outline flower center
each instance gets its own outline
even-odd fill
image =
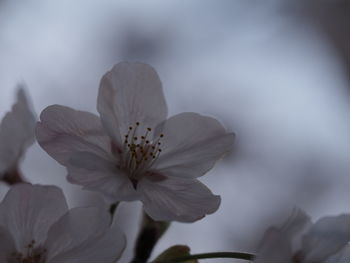
[[[11,256],[11,263],[45,263],[46,261],[46,249],[45,249],[41,247],[35,247],[35,240],[32,240],[26,247],[26,251],[25,253],[17,252],[13,252]]]
[[[122,156],[122,168],[128,171],[128,176],[133,182],[139,180],[145,172],[149,170],[156,161],[162,151],[161,147],[161,138],[165,137],[161,133],[158,138],[152,139],[150,138],[151,128],[147,128],[143,133],[140,129],[140,123],[136,122],[134,126],[129,126],[128,133],[124,135],[123,151]],[[139,134],[144,134],[140,136]]]

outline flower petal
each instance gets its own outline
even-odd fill
[[[113,67],[111,71],[107,72],[103,77],[100,84],[97,106],[98,111],[100,114],[102,122],[109,134],[115,141],[119,145],[123,144],[121,136],[127,134],[129,126],[133,126],[137,122],[141,123],[139,129],[143,131],[148,127],[154,128],[159,123],[165,120],[167,116],[167,108],[160,80],[155,70],[150,65],[139,63],[135,63],[121,62]]]
[[[328,259],[327,259],[325,263],[346,263],[350,262],[350,245],[348,245],[339,252],[333,256],[332,256]]]
[[[271,227],[266,231],[262,240],[261,244],[255,263],[292,263],[292,254],[291,243],[288,237],[285,233],[274,227]]]
[[[12,110],[6,114],[2,121],[0,125],[0,174],[4,173],[7,170],[15,167],[27,148],[33,143],[35,138],[34,133],[36,118],[32,111],[25,93],[23,88],[19,88],[17,96],[17,102],[12,106]]]
[[[16,242],[17,247],[21,252],[33,239],[38,243],[43,242],[46,238],[49,227],[68,210],[67,204],[64,196],[62,192],[58,187],[52,186],[45,186],[25,184],[19,184],[13,186],[6,195],[0,206],[0,224],[7,227]]]
[[[5,226],[0,226],[0,262],[12,262],[10,258],[13,257],[13,252],[16,252],[16,249],[14,241],[11,235]]]
[[[117,168],[115,164],[89,152],[77,152],[71,156],[68,168],[68,174],[67,179],[72,183],[82,185],[86,189],[99,192],[112,201],[130,201],[139,199],[139,196],[133,187],[131,182],[123,171]]]
[[[350,240],[350,214],[344,214],[339,216],[331,216],[322,218],[316,222],[304,236],[303,239],[303,255],[305,255],[305,262],[321,262],[339,251],[347,245]]]
[[[311,224],[310,219],[307,214],[300,209],[294,209],[291,215],[283,225],[282,227],[271,227],[266,231],[262,240],[260,246],[257,258],[255,262],[258,263],[284,263],[292,262],[293,255],[295,256],[294,252],[298,251],[300,247],[300,236],[303,231]]]
[[[115,263],[121,256],[125,248],[126,244],[126,240],[124,235],[121,231],[117,226],[113,226],[102,237],[98,238],[93,242],[72,250],[58,257],[53,259],[50,263],[94,263],[98,262],[109,263]]]
[[[187,179],[171,178],[160,180],[155,180],[145,177],[139,182],[137,189],[141,196],[141,200],[143,203],[145,211],[155,220],[164,221],[171,221],[192,222],[203,218],[205,215],[213,213],[218,209],[221,200],[219,196],[211,194],[213,193],[203,184],[195,179]]]
[[[188,178],[195,178],[201,176],[211,169],[217,160],[226,153],[231,150],[234,139],[234,134],[226,132],[224,128],[218,121],[213,118],[193,113],[181,113],[170,118],[163,124],[157,128],[159,134],[161,130],[164,135],[160,142],[162,151],[158,159],[155,164],[155,169],[166,176],[170,176]]]
[[[40,116],[41,122],[38,122],[36,129],[36,133],[37,139],[40,145],[50,156],[63,165],[67,165],[72,154],[83,151],[93,153],[103,158],[107,159],[111,159],[111,142],[109,138],[104,132],[99,119],[96,115],[87,112],[79,111],[66,107],[58,105],[53,105],[44,109]]]
[[[310,217],[302,210],[298,208],[295,208],[292,213],[287,220],[280,229],[290,240],[294,239],[294,243],[299,246],[297,249],[299,249],[300,248],[301,244],[301,235],[311,227],[312,223]]]
[[[53,225],[49,232],[48,238],[46,242],[46,246],[48,250],[48,261],[51,263],[90,263],[99,262],[114,263],[120,256],[125,247],[125,238],[123,234],[117,226],[110,227],[110,222],[111,218],[107,211],[102,211],[101,209],[92,207],[80,208],[71,209],[69,212]]]

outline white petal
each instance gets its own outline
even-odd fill
[[[212,193],[204,184],[195,179],[185,179],[171,178],[160,180],[153,180],[150,178],[144,177],[139,183],[137,187],[138,192],[142,195],[141,200],[143,203],[145,211],[155,220],[164,221],[171,221],[192,222],[203,218],[205,215],[213,213],[217,210],[220,204],[220,196],[214,195]]]
[[[51,156],[56,160],[63,165],[67,165],[72,154],[79,152],[90,152],[106,159],[111,158],[111,142],[108,136],[104,132],[99,119],[96,115],[87,112],[79,111],[66,107],[57,105],[53,105],[44,109],[40,116],[41,122],[37,123],[36,133],[37,139],[41,147]]]
[[[301,248],[302,244],[301,245],[302,234],[303,234],[310,228],[312,224],[309,216],[302,210],[298,208],[295,208],[292,213],[285,223],[283,225],[280,230],[291,240],[293,239],[293,243],[298,246],[294,249],[294,252],[297,248],[298,250]]]
[[[94,263],[98,262],[109,263],[115,263],[121,256],[124,250],[126,245],[126,241],[124,235],[117,226],[113,226],[103,236],[94,240],[94,242],[81,246],[66,253],[50,261],[50,263]]]
[[[72,209],[51,227],[46,244],[48,251],[48,261],[51,263],[82,263],[99,262],[114,263],[120,256],[125,246],[125,239],[123,234],[116,226],[110,227],[111,217],[107,211],[103,211],[98,208],[91,207],[87,208],[78,208]]]
[[[303,237],[303,253],[305,256],[305,262],[321,262],[339,251],[346,246],[350,239],[350,215],[339,215],[341,216],[326,217],[322,218],[315,223],[310,229],[307,234]]]
[[[147,64],[122,62],[114,66],[111,71],[107,72],[103,77],[100,84],[97,107],[101,117],[102,122],[109,134],[115,141],[119,145],[121,145],[122,136],[127,133],[129,126],[133,126],[137,122],[141,123],[139,129],[144,132],[147,127],[153,128],[167,117],[167,108],[163,93],[161,82],[155,70]]]
[[[283,232],[271,226],[265,233],[261,243],[255,263],[292,263],[292,256],[291,243],[287,235]]]
[[[43,242],[46,238],[47,232],[52,223],[54,222],[65,213],[68,209],[65,198],[62,192],[58,187],[52,186],[45,186],[25,184],[20,184],[12,187],[6,195],[3,201],[0,205],[0,224],[7,227],[7,228],[12,235],[16,243],[18,249],[23,250],[33,239],[38,243]]]
[[[15,245],[14,241],[11,235],[8,231],[5,226],[0,226],[0,262],[6,262],[4,263],[11,262],[10,258],[12,257],[12,253],[17,251]]]
[[[226,153],[231,150],[234,139],[234,134],[226,132],[224,128],[218,121],[213,118],[204,116],[194,113],[182,113],[169,118],[164,124],[163,128],[158,128],[157,130],[163,130],[164,137],[160,140],[162,152],[155,164],[155,169],[166,176],[171,176],[187,178],[194,178],[202,175],[212,168],[216,161]]]
[[[68,168],[68,175],[67,179],[72,183],[82,185],[86,189],[99,192],[112,201],[130,201],[139,199],[138,194],[133,187],[131,182],[123,171],[117,168],[115,164],[108,161],[94,154],[83,152],[79,152],[71,156],[70,162]]]
[[[0,174],[5,172],[9,169],[15,167],[27,148],[33,143],[35,138],[34,133],[36,117],[32,111],[27,98],[23,89],[19,88],[17,96],[17,102],[12,106],[12,110],[6,114],[2,121],[0,125]]]
[[[350,261],[350,245],[347,245],[346,247],[336,254],[328,259],[327,259],[325,263],[349,263]]]

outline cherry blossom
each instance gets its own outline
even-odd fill
[[[100,85],[97,103],[97,108],[100,116],[58,105],[49,106],[41,114],[36,131],[37,139],[42,148],[68,170],[68,180],[72,183],[81,185],[87,189],[100,192],[113,201],[124,201],[141,200],[146,212],[155,220],[192,222],[216,211],[220,203],[220,197],[214,194],[202,183],[197,178],[209,171],[220,158],[232,148],[234,134],[229,132],[214,118],[190,112],[181,113],[167,119],[167,108],[160,80],[154,69],[147,64],[121,62],[103,76]]]
[[[100,262],[113,263],[120,257],[125,246],[125,238],[116,225],[111,225],[111,218],[107,211],[103,211],[99,208],[91,207],[68,209],[64,195],[58,187],[23,184],[17,184],[11,188],[0,205],[0,262],[13,263],[92,263]]]
[[[16,103],[12,107],[11,111],[4,116],[0,125],[0,178],[5,181],[11,184],[21,181],[21,176],[19,170],[19,163],[28,147],[34,143],[35,137],[35,128],[36,118],[32,110],[23,88],[21,86],[18,90]]]
[[[350,261],[350,252],[348,244],[350,240],[350,214],[344,214],[337,216],[329,216],[321,218],[313,224],[310,219],[304,212],[297,210],[287,221],[282,227],[270,227],[266,232],[261,243],[261,246],[255,263],[344,263]]]

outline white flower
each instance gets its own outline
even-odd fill
[[[316,223],[312,223],[306,214],[299,210],[292,215],[281,228],[272,227],[267,230],[261,243],[261,246],[255,261],[257,263],[341,263],[350,262],[350,255],[348,245],[350,238],[350,214],[345,214],[337,216],[330,216],[319,219]]]
[[[124,62],[118,64],[102,78],[99,91],[97,106],[101,118],[92,114],[57,105],[47,107],[41,114],[36,133],[38,141],[44,150],[68,169],[68,180],[73,183],[82,185],[88,189],[101,192],[115,201],[122,200],[141,200],[147,213],[156,220],[192,222],[216,211],[220,203],[220,197],[213,195],[209,189],[195,178],[203,175],[212,168],[216,161],[232,148],[234,137],[233,133],[227,133],[223,126],[213,118],[193,113],[182,113],[167,119],[167,107],[158,75],[150,65]]]
[[[58,187],[52,186],[44,186],[25,184],[17,184],[11,188],[0,205],[0,262],[5,263],[94,263],[98,262],[113,263],[119,258],[125,246],[125,240],[123,235],[115,225],[111,225],[111,218],[108,212],[93,207],[68,209],[64,195]]]
[[[23,88],[19,88],[17,95],[17,102],[12,106],[12,110],[5,115],[0,125],[0,178],[10,183],[14,183],[20,180],[20,176],[18,168],[18,165],[26,150],[29,146],[33,144],[35,137],[35,131],[36,117],[32,111],[24,91]]]

